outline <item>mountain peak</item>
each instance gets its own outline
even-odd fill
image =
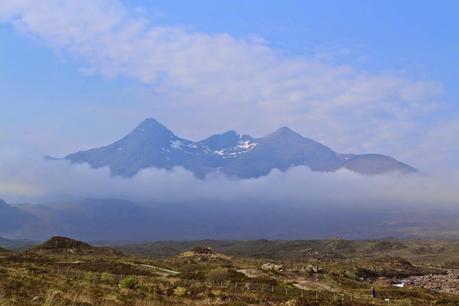
[[[285,126],[283,126],[272,133],[266,136],[267,137],[272,138],[274,137],[279,138],[277,137],[284,138],[295,137],[299,138],[303,138],[303,136],[296,132]]]
[[[285,126],[281,127],[277,130],[277,132],[286,133],[295,133],[294,131],[289,128]]]
[[[230,130],[226,132],[221,135],[228,136],[234,137],[239,135],[238,134],[237,132],[233,130]]]
[[[136,130],[154,130],[161,129],[168,130],[167,128],[156,120],[152,118],[148,118],[144,120],[136,127],[135,131]]]
[[[143,121],[129,134],[123,139],[133,139],[149,141],[153,138],[165,139],[167,140],[174,136],[173,132],[153,118],[148,118]]]

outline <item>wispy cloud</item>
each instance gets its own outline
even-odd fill
[[[288,125],[306,135],[324,142],[341,151],[379,152],[393,155],[418,167],[435,167],[446,160],[434,159],[438,140],[435,135],[442,135],[450,139],[443,144],[448,148],[459,147],[458,140],[454,138],[454,118],[444,124],[443,114],[448,113],[448,105],[440,101],[443,90],[441,84],[428,80],[416,80],[393,73],[369,73],[350,67],[323,63],[316,58],[285,56],[261,40],[237,39],[226,34],[208,34],[179,27],[156,26],[153,21],[137,15],[119,1],[109,0],[79,1],[75,0],[57,1],[7,0],[0,3],[0,18],[18,31],[39,39],[58,52],[69,55],[80,62],[86,73],[99,74],[108,78],[125,77],[135,79],[153,88],[156,96],[143,106],[145,110],[155,110],[155,114],[169,122],[174,122],[178,131],[189,131],[189,120],[204,122],[194,130],[195,135],[232,128],[257,134],[263,134],[279,126]]]

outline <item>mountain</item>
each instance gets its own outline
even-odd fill
[[[15,236],[17,233],[22,231],[25,226],[35,226],[39,221],[33,216],[27,213],[16,207],[9,205],[4,201],[0,199],[0,232],[2,235]]]
[[[87,200],[25,205],[18,206],[25,212],[32,215],[46,223],[48,227],[43,229],[38,225],[23,231],[15,237],[42,241],[51,236],[63,236],[85,241],[98,242],[92,244],[101,245],[100,241],[136,241],[218,239],[298,239],[306,237],[317,238],[340,236],[364,238],[379,236],[397,236],[399,227],[393,227],[394,213],[386,209],[375,211],[374,207],[351,209],[346,205],[331,209],[320,200],[303,205],[280,204],[262,201],[242,200],[236,203],[231,200],[218,201],[198,199],[184,202],[158,201],[135,202],[118,199],[85,199]]]
[[[404,173],[412,173],[417,171],[417,170],[391,157],[379,154],[362,154],[358,155],[347,155],[344,161],[342,167],[351,170],[358,173],[370,175],[381,174],[381,173],[392,172],[398,171]]]
[[[88,163],[92,168],[109,167],[113,176],[132,177],[141,170],[152,167],[170,170],[174,167],[180,166],[192,172],[199,178],[203,178],[211,172],[219,171],[230,176],[241,178],[252,178],[267,175],[273,169],[284,171],[293,166],[306,166],[313,171],[328,172],[334,172],[342,168],[366,175],[376,175],[391,172],[410,173],[417,172],[414,168],[398,161],[391,157],[378,154],[341,154],[334,151],[330,148],[311,139],[302,136],[286,127],[281,128],[265,137],[255,138],[248,135],[239,135],[234,131],[218,134],[197,142],[192,141],[178,137],[170,130],[152,118],[145,120],[129,134],[120,140],[106,146],[79,152],[68,155],[63,158],[74,163]]]
[[[76,163],[87,163],[92,167],[97,168],[105,166],[109,166],[113,174],[121,176],[128,177],[135,175],[141,169],[152,167],[167,169],[171,169],[175,166],[179,166],[190,169],[199,176],[203,176],[213,168],[207,166],[218,160],[217,155],[207,151],[206,148],[197,143],[184,139],[178,137],[165,127],[155,120],[148,119],[143,122],[128,135],[120,140],[110,145],[104,147],[76,153],[66,156],[65,158]]]
[[[221,170],[222,172],[232,176],[247,178],[267,175],[273,169],[277,169],[284,171],[293,166],[307,166],[313,171],[320,171],[325,172],[338,170],[342,164],[336,153],[327,147],[310,139],[304,137],[286,127],[284,127],[268,135],[253,142],[253,148],[234,158],[223,166]]]
[[[149,232],[151,228],[149,225],[157,216],[144,207],[129,201],[113,199],[85,199],[85,200],[73,202],[59,202],[44,204],[22,205],[17,205],[21,210],[41,220],[48,226],[39,230],[34,229],[27,231],[23,230],[22,237],[32,238],[37,240],[41,240],[47,237],[56,235],[75,236],[81,239],[90,240],[92,239],[103,240],[109,237],[117,237],[121,240],[130,238],[131,232],[125,227],[135,227],[138,232]],[[164,225],[161,221],[157,222],[156,223]]]
[[[36,244],[36,242],[32,240],[24,239],[8,239],[1,237],[0,238],[0,248],[3,248],[9,250],[21,250],[29,248]]]

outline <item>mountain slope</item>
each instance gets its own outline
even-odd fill
[[[0,238],[0,248],[6,249],[9,250],[21,250],[29,248],[32,246],[36,244],[36,242],[31,240],[21,239],[8,239],[1,237]]]
[[[106,247],[94,247],[89,244],[82,241],[77,240],[61,236],[54,236],[43,243],[32,248],[29,252],[36,253],[52,253],[50,254],[68,253],[82,255],[121,255],[119,251]]]
[[[202,146],[191,141],[179,138],[165,127],[153,119],[146,119],[135,129],[130,134],[118,141],[110,145],[103,147],[80,152],[68,155],[64,158],[77,163],[87,163],[95,168],[109,166],[112,172],[112,174],[127,177],[133,176],[139,171],[146,168],[153,167],[167,169],[171,169],[176,166],[181,166],[187,169],[192,169],[199,177],[212,170],[208,165],[215,161],[217,157],[213,154],[209,154]]]
[[[182,167],[192,172],[200,178],[204,178],[209,172],[219,171],[227,175],[242,178],[248,178],[264,176],[274,169],[284,171],[293,166],[305,166],[314,171],[333,172],[343,168],[359,173],[369,175],[382,174],[390,172],[413,173],[415,169],[388,156],[377,154],[338,154],[328,147],[284,127],[262,138],[256,138],[246,135],[242,136],[233,131],[215,135],[198,142],[188,140],[180,138],[164,126],[152,118],[144,120],[141,124],[125,137],[107,146],[71,154],[64,158],[74,163],[88,163],[92,168],[109,167],[113,175],[127,177],[132,177],[141,170],[151,167],[170,170],[174,167]]]
[[[378,154],[363,154],[359,155],[353,155],[349,158],[344,160],[343,167],[358,173],[370,175],[378,174],[386,172],[397,171],[403,173],[412,173],[417,171],[416,169],[406,164],[400,162],[391,157]]]
[[[36,225],[38,221],[35,217],[27,213],[16,207],[9,205],[4,201],[0,199],[0,234],[2,235],[13,236],[17,233],[23,231],[24,227]]]
[[[131,232],[128,228],[136,228],[137,233],[149,233],[151,229],[149,225],[157,216],[149,210],[130,201],[111,199],[87,199],[82,201],[70,202],[59,202],[43,205],[34,205],[20,206],[23,210],[48,224],[49,228],[45,231],[32,231],[24,232],[23,237],[32,237],[35,239],[40,240],[52,235],[59,235],[70,236],[88,240],[93,239],[103,240],[109,237],[118,237],[122,240],[131,238]],[[164,226],[160,219],[152,223]]]
[[[271,134],[257,140],[255,147],[243,155],[233,159],[223,166],[221,171],[229,175],[246,178],[263,176],[268,174],[273,169],[277,169],[284,171],[293,166],[305,165],[314,171],[335,171],[340,168],[341,162],[336,153],[329,148],[314,141],[303,137],[297,133],[285,127],[283,127]]]
[[[228,131],[228,132],[221,134],[214,135],[198,143],[212,153],[216,154],[224,159],[236,157],[239,154],[248,152],[256,146],[256,139],[248,135],[239,135],[234,131]]]
[[[320,238],[338,236],[366,238],[377,236],[396,236],[401,225],[394,226],[391,222],[395,218],[392,212],[385,209],[375,211],[374,207],[351,209],[346,205],[331,210],[322,201],[300,205],[290,205],[290,203],[277,203],[255,202],[251,199],[236,201],[228,200],[218,201],[197,199],[184,202],[180,201],[149,201],[142,203],[113,199],[88,199],[83,201],[61,202],[27,206],[27,212],[42,220],[49,226],[47,232],[36,227],[22,232],[21,238],[32,238],[39,241],[46,239],[50,236],[65,236],[80,240],[96,242],[113,240],[126,241],[214,239],[299,239],[303,237]],[[354,220],[360,220],[357,224]]]

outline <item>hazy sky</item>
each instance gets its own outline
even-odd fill
[[[306,136],[320,141],[341,152],[377,152],[391,155],[427,172],[439,170],[454,172],[459,170],[459,88],[457,84],[459,48],[458,20],[459,1],[254,1],[233,0],[229,1],[65,0],[2,0],[0,4],[0,141],[3,146],[0,158],[26,152],[35,156],[63,154],[107,143],[120,138],[146,117],[155,117],[180,136],[195,139],[230,129],[260,137],[281,126],[288,126]]]

